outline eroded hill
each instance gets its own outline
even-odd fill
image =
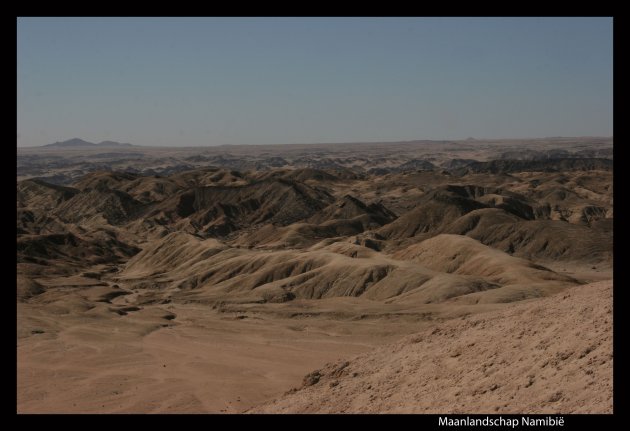
[[[578,143],[566,150],[547,152],[541,142],[529,153],[489,145],[484,156],[472,147],[433,143],[431,155],[402,144],[389,152],[368,145],[363,152],[292,149],[281,155],[273,148],[238,156],[227,154],[188,154],[186,164],[180,164],[181,153],[158,152],[159,169],[84,172],[86,160],[100,160],[97,155],[56,159],[57,175],[66,175],[62,185],[39,178],[21,179],[17,185],[18,355],[22,360],[18,404],[30,411],[100,411],[101,406],[120,412],[165,411],[176,405],[175,411],[241,411],[286,391],[292,382],[319,363],[336,358],[339,352],[358,353],[409,334],[447,322],[455,328],[460,317],[501,311],[511,303],[553,297],[592,281],[612,278],[613,203],[612,166],[604,148]],[[179,387],[196,393],[195,366],[216,357],[207,332],[219,326],[226,348],[254,349],[267,360],[256,362],[260,372],[256,394],[239,388],[249,401],[232,399],[230,406],[209,389],[191,398],[174,399],[170,389]],[[152,380],[148,367],[179,357],[183,366],[136,393],[118,376],[115,366],[97,361],[94,370],[66,356],[74,349],[94,361],[90,348],[120,360],[126,376],[134,373]],[[88,384],[95,369],[105,392],[58,392],[73,380]],[[230,388],[241,387],[249,363],[243,358],[230,373]],[[293,348],[321,362],[303,362],[279,354]],[[221,355],[221,367],[206,372],[209,380],[232,360]],[[46,357],[56,357],[60,374],[50,369]],[[157,394],[155,404],[140,401],[151,393]],[[119,405],[114,383],[124,387]],[[195,336],[206,341],[189,344]]]
[[[454,413],[516,414],[520,413],[557,414],[612,413],[612,335],[609,329],[612,317],[612,282],[599,282],[569,289],[557,295],[533,302],[520,303],[501,311],[455,320],[408,337],[398,342],[344,361],[329,364],[306,375],[300,387],[292,389],[282,397],[249,411],[255,413]]]

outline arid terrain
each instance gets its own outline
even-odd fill
[[[396,343],[345,361],[330,363],[306,376],[300,388],[295,388],[271,403],[255,408],[253,412],[276,413],[339,413],[348,412],[371,413],[510,413],[533,412],[554,414],[561,413],[596,413],[611,412],[612,398],[612,337],[610,331],[612,307],[612,281],[603,281],[576,287],[544,299],[519,302],[500,311],[455,319],[435,328],[426,330]]]
[[[19,413],[315,413],[452,413],[612,413],[613,138],[550,138],[533,140],[455,141],[178,148],[141,147],[111,142],[94,145],[77,139],[42,147],[17,149],[17,408]]]

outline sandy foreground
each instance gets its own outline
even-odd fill
[[[443,323],[362,321],[334,321],[323,319],[280,319],[267,316],[241,318],[213,313],[198,305],[179,305],[161,309],[147,309],[116,318],[95,308],[91,316],[68,314],[68,309],[79,306],[67,298],[65,306],[41,308],[28,304],[18,303],[18,324],[29,336],[18,337],[18,413],[122,412],[224,413],[255,412],[279,413],[312,412],[441,412],[607,413],[612,411],[612,281],[603,281],[568,289],[551,297],[508,305],[499,310],[451,320]],[[177,314],[177,325],[165,324],[164,313]]]
[[[329,364],[305,377],[302,387],[270,403],[256,408],[252,412],[279,413],[569,413],[612,413],[612,280],[570,288],[551,297],[514,304],[504,310],[453,320],[406,338],[399,342],[345,361]]]
[[[352,356],[410,332],[423,324],[338,321],[319,319],[281,319],[218,314],[207,307],[179,305],[162,308],[147,308],[125,316],[111,317],[112,313],[93,309],[86,313],[67,312],[74,306],[71,299],[61,301],[60,309],[38,307],[30,304],[18,304],[18,325],[27,336],[18,338],[17,355],[18,369],[17,389],[18,413],[114,413],[153,413],[162,412],[185,413],[237,413],[279,396],[290,388],[299,384],[305,374],[327,362]],[[163,319],[166,312],[177,315],[174,325]]]

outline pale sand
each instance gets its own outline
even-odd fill
[[[251,411],[269,413],[612,413],[613,352],[612,347],[612,280],[570,288],[551,297],[512,304],[503,310],[452,320],[398,342],[344,361],[328,365],[312,374],[301,389]]]
[[[219,313],[201,305],[151,306],[121,317],[105,311],[110,304],[97,303],[95,308],[78,315],[79,304],[66,294],[60,304],[37,308],[30,304],[18,303],[18,321],[23,332],[18,340],[18,413],[124,412],[129,413],[239,413],[254,407],[254,412],[385,412],[446,413],[451,412],[606,413],[612,410],[612,280],[569,288],[551,297],[493,306],[487,312],[437,323],[400,319],[334,320],[319,317],[284,319],[277,313]],[[283,397],[290,388],[300,387],[305,375],[316,369],[322,370],[319,383]],[[170,321],[161,318],[171,312],[178,317]],[[336,299],[325,304],[343,306],[343,302]],[[418,333],[396,343],[409,333]],[[30,334],[34,329],[45,333]]]
[[[328,321],[321,319],[277,319],[268,317],[239,319],[229,313],[220,314],[206,307],[179,305],[169,310],[177,315],[174,326],[160,327],[170,322],[158,318],[151,306],[123,317],[107,313],[84,316],[106,305],[102,304],[78,317],[76,310],[70,314],[52,314],[53,307],[36,308],[28,304],[18,304],[18,324],[27,335],[18,339],[18,413],[90,413],[94,412],[153,413],[161,412],[194,413],[236,413],[278,396],[301,381],[304,374],[324,363],[369,350],[374,346],[413,331],[419,324],[395,324],[383,325],[379,322]],[[29,334],[33,330],[44,330],[41,334]]]

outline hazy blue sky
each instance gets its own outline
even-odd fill
[[[258,144],[402,140],[566,136],[612,136],[612,18],[19,18],[17,28],[17,146],[40,145],[76,137],[92,141],[113,140],[143,145],[183,145]]]

